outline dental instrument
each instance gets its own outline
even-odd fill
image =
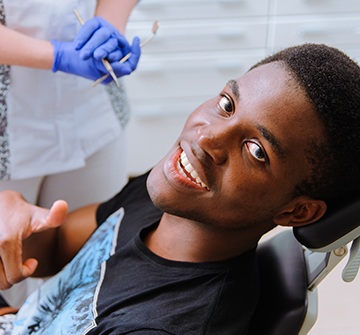
[[[116,84],[117,87],[120,88],[120,83],[111,65],[108,60],[104,59],[101,59],[102,62],[106,69],[109,73],[113,79]],[[73,11],[78,21],[81,25],[84,25],[85,22],[76,8],[74,8]],[[108,76],[107,74],[106,76]]]
[[[141,49],[143,47],[154,38],[158,29],[159,25],[157,20],[155,21],[154,21],[151,32],[151,36],[150,34],[145,40],[143,40],[140,44]],[[94,87],[103,82],[109,75],[110,74],[106,74],[93,82],[92,86]],[[130,52],[122,58],[122,59],[118,62],[123,63],[130,58],[131,54],[131,52]]]

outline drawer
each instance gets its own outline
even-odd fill
[[[252,51],[216,52],[203,54],[199,53],[186,54],[150,55],[143,55],[136,71],[125,79],[128,95],[132,99],[136,100],[147,99],[153,99],[158,100],[164,97],[191,97],[195,95],[207,96],[210,97],[218,93],[225,85],[229,79],[233,79],[238,77],[246,71],[257,61],[261,59],[265,56],[263,49],[258,51]]]
[[[213,97],[216,94],[212,94],[204,96],[194,94],[193,96],[174,97],[166,96],[162,98],[131,99],[130,100],[131,113],[133,118],[137,120],[153,120],[160,119],[164,117],[177,117],[186,116],[190,114],[193,110],[204,102]]]
[[[277,49],[285,46],[304,43],[304,42],[323,43],[336,46],[342,48],[351,45],[358,44],[360,33],[360,15],[353,16],[347,15],[348,16],[334,17],[313,16],[310,18],[305,19],[300,17],[294,17],[291,19],[278,19],[270,26],[269,31],[270,31],[269,46]]]
[[[155,38],[144,48],[144,52],[148,53],[177,52],[185,52],[221,50],[228,50],[264,47],[266,43],[267,27],[267,19],[248,19],[238,20],[228,19],[226,20],[220,19],[215,21],[211,20],[192,20],[176,21],[172,22],[168,21],[159,21],[159,28]],[[136,35],[143,39],[150,35],[152,24],[150,21],[135,23],[129,23],[127,29],[127,36],[130,40]]]
[[[195,19],[218,18],[240,17],[253,16],[263,16],[267,15],[268,11],[269,0],[142,0],[132,13],[129,21],[154,20],[161,20]]]
[[[360,0],[290,0],[273,0],[274,4],[273,9],[271,13],[273,15],[291,15],[308,14],[328,13],[328,14],[332,13],[336,14],[343,13],[349,13],[360,12]]]

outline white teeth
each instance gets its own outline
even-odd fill
[[[195,170],[189,162],[187,157],[184,151],[181,154],[180,159],[177,165],[179,171],[182,176],[188,177],[184,171],[182,170],[184,169],[188,172],[193,179],[191,179],[192,181],[201,186],[208,189],[207,185],[202,181]]]
[[[185,165],[189,164],[188,158],[187,157],[184,151],[181,153],[181,161],[184,166],[187,166]]]

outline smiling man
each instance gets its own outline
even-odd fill
[[[89,206],[66,215],[67,204],[59,200],[48,210],[29,205],[17,192],[0,193],[0,253],[2,264],[0,275],[1,288],[6,288],[30,275],[55,275],[33,294],[19,311],[13,324],[13,334],[54,334],[60,331],[67,334],[219,334],[234,335],[247,334],[249,321],[256,306],[259,291],[255,255],[257,243],[262,236],[277,225],[296,226],[312,224],[323,216],[334,197],[359,188],[360,72],[359,66],[341,52],[323,45],[310,44],[286,49],[262,61],[237,80],[230,80],[217,96],[198,107],[189,117],[178,139],[167,155],[148,173],[133,180],[114,198],[102,204]]]

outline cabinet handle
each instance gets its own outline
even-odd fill
[[[148,76],[149,75],[160,74],[164,71],[163,67],[159,64],[154,62],[154,63],[144,65],[139,67],[137,73]]]
[[[320,35],[324,34],[327,30],[325,27],[315,26],[308,26],[300,29],[300,35],[305,36]]]
[[[223,61],[218,61],[216,64],[217,69],[220,70],[226,71],[229,70],[234,70],[239,71],[240,68],[240,71],[243,66],[240,62],[241,61],[229,61],[225,60]]]
[[[219,3],[223,5],[227,5],[227,4],[231,5],[236,4],[240,5],[241,3],[241,5],[245,3],[248,0],[218,0],[218,4]]]
[[[301,36],[305,36],[305,37],[317,35],[332,35],[347,34],[345,35],[354,34],[359,34],[360,32],[360,27],[340,27],[320,26],[310,26],[306,27],[303,27],[299,32]]]
[[[217,30],[217,36],[221,38],[241,38],[245,35],[243,30],[231,28],[232,27],[229,27],[225,28],[221,28]]]
[[[133,114],[139,119],[152,119],[160,117],[165,114],[166,114],[165,112],[160,110],[160,108],[151,108],[147,109],[143,108],[144,109],[140,109]]]

